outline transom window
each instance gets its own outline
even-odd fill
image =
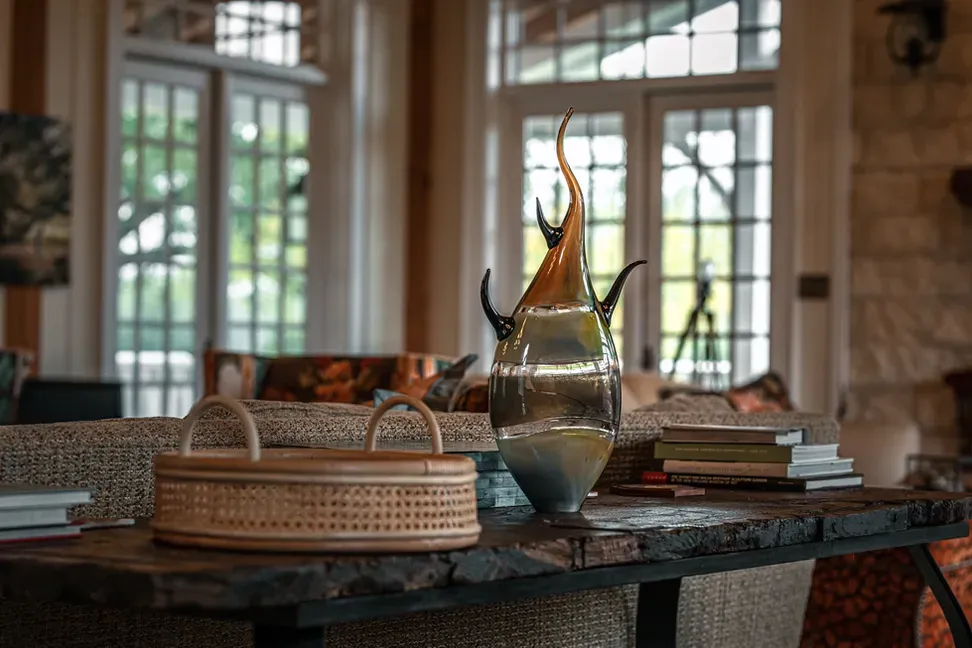
[[[301,6],[294,2],[265,2],[231,1],[216,4],[215,47],[217,53],[256,60],[274,64],[293,66],[300,62]]]
[[[493,8],[500,14],[494,22],[494,36],[490,39],[493,73],[507,85],[729,74],[742,71],[775,69],[779,63],[781,0],[602,0],[505,0]]]
[[[319,9],[320,0],[233,0],[225,2],[216,2],[212,0],[125,0],[125,25],[127,34],[148,39],[203,46],[223,55],[290,67],[304,63],[323,67],[324,63],[318,47]]]
[[[534,220],[538,196],[548,221],[559,222],[566,210],[566,189],[556,164],[554,142],[564,111],[572,104],[576,110],[566,133],[565,152],[584,190],[588,223],[587,253],[599,297],[627,262],[645,258],[648,263],[627,286],[611,328],[625,363],[699,385],[728,388],[770,369],[772,351],[785,361],[786,329],[771,317],[771,302],[791,295],[770,281],[774,240],[780,228],[773,226],[774,103],[782,18],[781,0],[491,0],[488,16],[485,97],[499,105],[496,115],[509,115],[523,130],[513,136],[500,135],[499,174],[493,181],[503,210],[521,209],[522,223],[512,224],[497,210],[498,238],[507,249],[521,250],[522,288],[532,277],[547,249]],[[700,277],[712,275],[704,306],[712,313],[713,337],[707,341],[707,318],[703,312],[678,353],[679,342],[699,299]],[[519,163],[523,181],[512,196],[507,191],[505,166]],[[507,302],[515,297],[513,281],[500,288]],[[497,173],[487,156],[486,179]],[[507,116],[494,122],[502,133]],[[718,90],[706,90],[718,75]]]

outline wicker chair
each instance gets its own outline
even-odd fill
[[[508,648],[548,646],[559,648],[627,648],[633,645],[637,589],[630,586],[518,602],[420,614],[387,620],[340,625],[329,629],[327,645],[351,648],[435,647]],[[176,448],[180,420],[155,418],[2,428],[0,432],[0,481],[96,487],[95,502],[78,513],[87,516],[150,517],[153,509],[152,459],[158,452]],[[802,563],[693,578],[683,582],[678,619],[678,646],[795,648],[799,643],[813,563]],[[158,648],[182,646],[237,647],[250,645],[249,629],[243,624],[56,605],[32,605],[0,600],[0,648],[20,648],[133,646]],[[668,412],[640,412],[624,415],[616,449],[602,479],[604,483],[636,479],[647,466],[651,443],[662,425],[672,422],[694,422],[804,425],[815,443],[836,443],[837,427],[829,418],[791,413],[760,414]],[[249,401],[245,403],[256,419],[264,444],[320,444],[363,439],[368,408]],[[239,424],[228,412],[210,411],[196,427],[195,447],[242,447],[243,440]],[[445,441],[489,439],[491,434],[486,415],[446,413],[439,418]],[[419,415],[395,412],[384,420],[382,439],[418,439],[427,435]]]

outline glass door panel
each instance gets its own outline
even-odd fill
[[[773,111],[769,105],[671,110],[662,112],[660,175],[660,339],[659,370],[678,379],[721,389],[767,371],[770,364],[770,281],[772,217]],[[693,312],[701,306],[701,313],[678,354],[680,342],[689,327]],[[713,342],[706,347],[709,313],[712,319]]]

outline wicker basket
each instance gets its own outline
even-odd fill
[[[398,395],[383,402],[369,420],[364,450],[303,449],[261,449],[255,423],[240,402],[215,395],[197,403],[184,421],[179,451],[160,454],[155,460],[155,516],[152,522],[154,537],[161,542],[200,547],[268,551],[400,552],[456,549],[476,544],[481,530],[477,518],[475,463],[468,457],[443,455],[440,431],[432,412],[419,400]],[[432,454],[375,450],[378,421],[396,404],[409,404],[423,414],[432,436]],[[221,405],[241,418],[248,449],[191,451],[192,430],[203,411]]]

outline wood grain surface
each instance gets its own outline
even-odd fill
[[[871,536],[958,523],[969,518],[972,500],[967,494],[861,489],[804,494],[716,491],[699,498],[664,500],[606,495],[587,502],[581,515],[541,516],[524,507],[480,511],[480,522],[485,529],[477,546],[461,551],[404,555],[283,555],[176,549],[154,543],[147,525],[86,533],[82,539],[0,547],[0,597],[38,601],[56,601],[166,610],[193,610],[207,614],[264,608],[288,608],[307,602],[368,595],[381,595],[560,574],[602,567],[652,563]]]

